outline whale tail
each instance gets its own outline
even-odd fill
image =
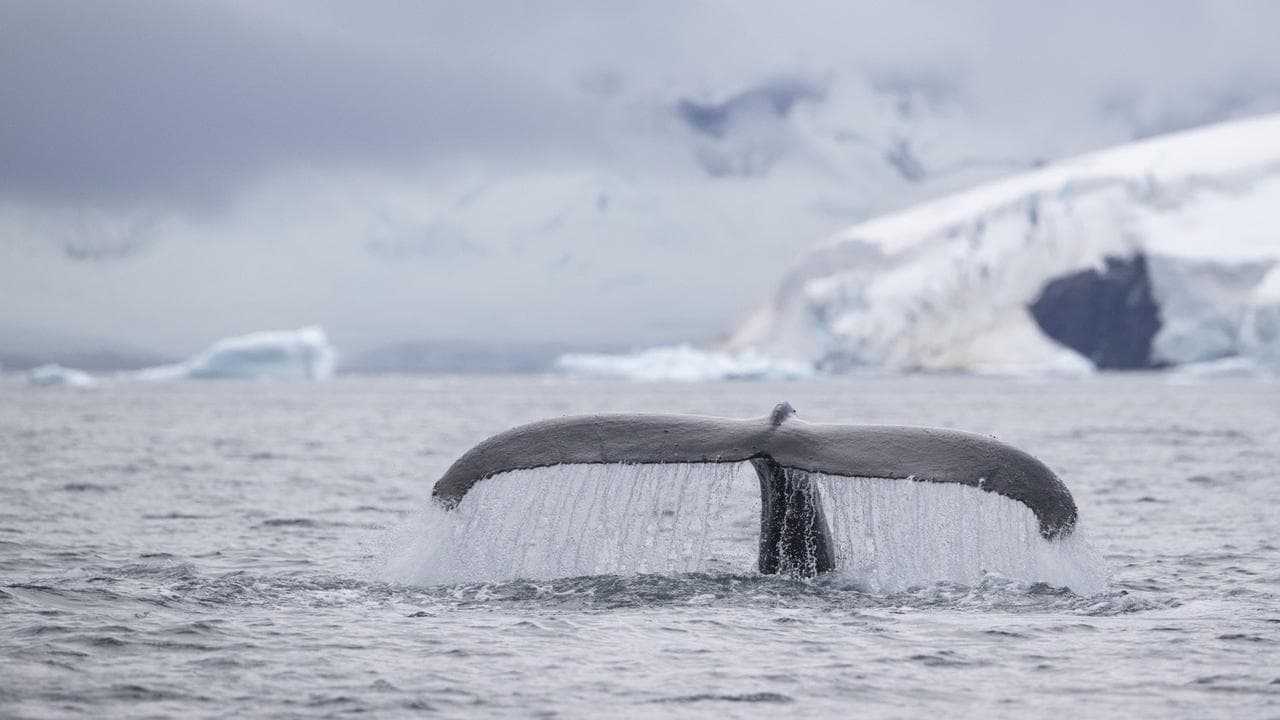
[[[835,569],[837,555],[818,484],[869,479],[891,483],[929,483],[968,487],[963,492],[994,493],[1020,503],[1033,513],[1045,540],[1069,534],[1075,526],[1076,508],[1070,493],[1047,467],[1029,455],[985,436],[929,428],[809,424],[795,419],[792,406],[782,402],[765,418],[742,420],[681,415],[619,414],[559,418],[514,428],[482,442],[457,460],[437,482],[432,493],[445,508],[455,508],[478,481],[512,471],[572,464],[600,465],[725,464],[751,463],[760,481],[760,519],[758,568],[761,573],[809,577]],[[827,485],[829,492],[842,492],[839,485]]]

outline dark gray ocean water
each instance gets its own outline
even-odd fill
[[[31,388],[12,378],[0,380],[0,717],[442,716],[447,717],[924,717],[1280,717],[1280,384],[1246,379],[1191,380],[1139,375],[1077,381],[934,377],[781,383],[665,385],[532,379],[345,379],[318,385],[236,383],[118,384],[85,389]],[[692,575],[603,576],[439,586],[386,581],[385,557],[407,550],[404,524],[428,503],[431,484],[457,455],[492,432],[546,416],[593,411],[655,411],[758,417],[785,398],[809,421],[930,424],[989,433],[1042,457],[1072,489],[1092,543],[1110,567],[1109,589],[1090,595],[993,575],[973,585],[923,583],[890,595],[865,592],[849,577],[809,582],[756,576],[748,565]]]

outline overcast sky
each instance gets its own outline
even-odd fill
[[[712,106],[784,77],[811,88],[820,121],[866,125],[875,91],[900,82],[946,106],[928,131],[945,139],[953,117],[994,156],[1055,155],[1167,129],[1277,108],[1280,91],[1280,3],[1259,1],[803,3],[705,2],[245,2],[0,0],[0,325],[100,337],[181,354],[225,334],[288,325],[324,323],[339,341],[362,347],[399,339],[565,340],[585,343],[705,340],[734,322],[764,295],[788,258],[855,218],[916,197],[862,192],[850,164],[829,173],[816,144],[804,145],[809,165],[780,165],[770,178],[712,176],[705,153],[729,141],[681,123],[681,101]],[[751,157],[794,156],[816,123],[788,115],[752,135]],[[848,210],[820,216],[800,209],[820,205]],[[851,77],[866,85],[869,95],[851,91]]]

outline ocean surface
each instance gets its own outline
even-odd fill
[[[29,387],[16,377],[0,379],[0,717],[524,717],[1053,717],[1280,718],[1280,384],[1256,380],[1118,374],[1089,380],[1018,380],[966,377],[861,378],[790,383],[649,384],[529,378],[345,378],[318,385],[216,382],[106,384],[86,389]],[[872,565],[811,581],[754,574],[755,521],[746,514],[688,513],[683,521],[715,540],[682,558],[694,572],[664,571],[662,561],[635,572],[535,578],[501,577],[533,566],[546,576],[576,536],[551,534],[485,581],[439,582],[432,544],[431,484],[458,455],[492,433],[546,416],[601,411],[689,412],[737,417],[762,416],[783,399],[810,421],[933,425],[990,434],[1039,456],[1064,479],[1080,507],[1082,542],[1102,560],[1096,585],[1078,589],[992,572],[965,581],[926,579],[934,566],[897,556],[914,574],[876,585]],[[528,510],[560,523],[560,507],[545,503]]]

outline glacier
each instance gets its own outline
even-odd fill
[[[808,252],[787,272],[771,298],[713,350],[726,354],[752,352],[780,362],[806,363],[826,373],[857,369],[1078,374],[1096,370],[1158,368],[1230,361],[1235,366],[1280,369],[1280,180],[1280,115],[1270,115],[1131,143],[1055,164],[860,223]]]
[[[207,379],[236,379],[304,381],[328,380],[333,376],[336,364],[336,351],[322,328],[313,326],[291,331],[262,331],[220,340],[203,352],[183,362],[150,368],[133,373],[129,377],[142,380]]]

